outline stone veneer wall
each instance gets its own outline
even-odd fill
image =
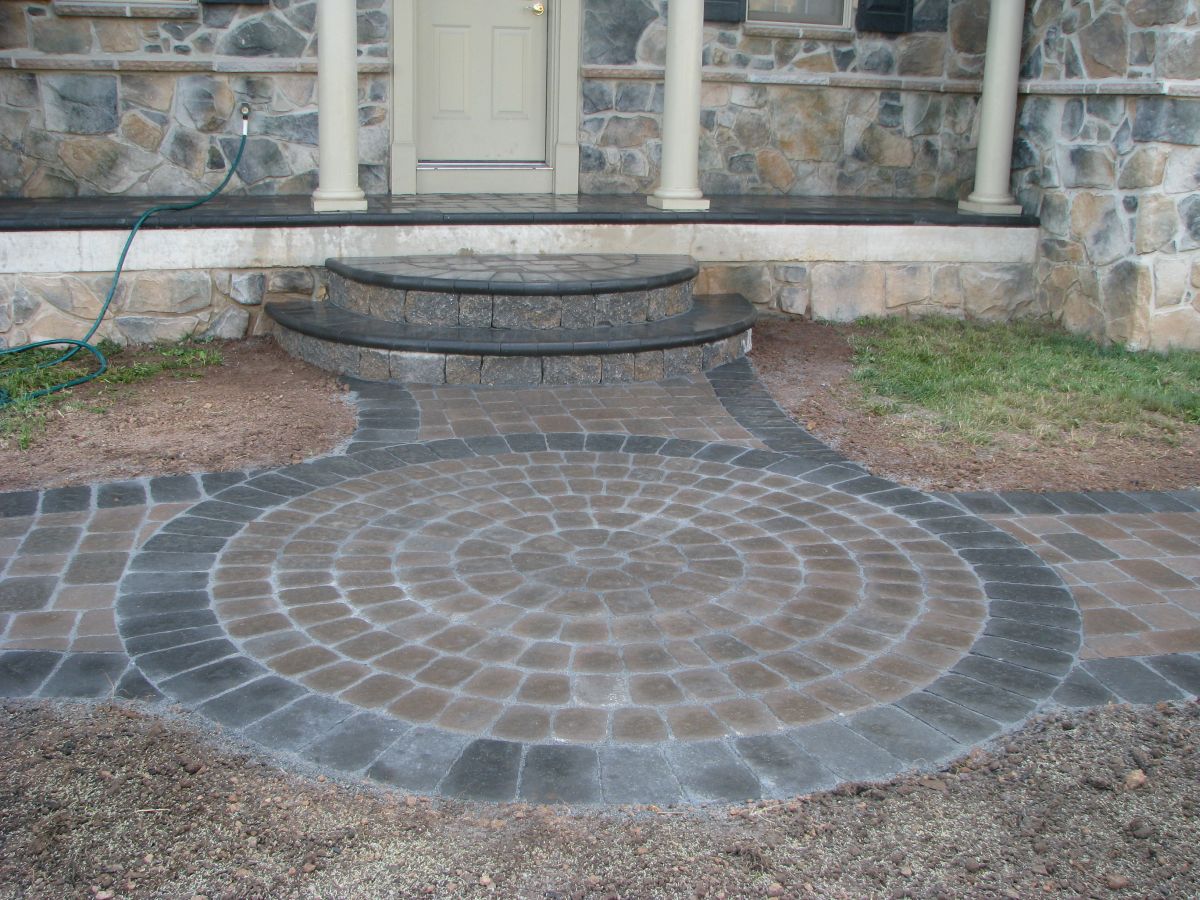
[[[694,290],[699,294],[740,293],[759,308],[831,321],[849,321],[861,316],[951,314],[990,322],[1041,314],[1032,266],[1013,263],[948,263],[926,264],[873,262],[757,263],[703,265]],[[330,275],[323,266],[293,268],[161,270],[126,274],[98,336],[124,343],[171,341],[190,336],[230,339],[272,331],[275,327],[263,315],[264,302],[328,299]],[[111,272],[52,275],[0,275],[0,347],[21,344],[30,340],[84,333],[98,311],[111,281]]]
[[[1057,85],[1058,95],[1023,97],[1014,165],[1016,193],[1027,210],[1041,215],[1043,236],[1038,271],[1040,302],[1073,331],[1138,348],[1200,347],[1200,7],[1195,0],[1094,0],[1090,3],[1039,0],[1032,5],[1027,22],[1024,75],[1034,83]]]
[[[66,15],[59,12],[97,13],[85,0],[56,5],[45,0],[6,0],[0,4],[0,150],[0,196],[61,197],[111,194],[140,195],[194,195],[206,192],[221,180],[236,150],[241,128],[237,110],[243,100],[253,107],[252,135],[230,192],[309,193],[316,187],[315,0],[272,0],[271,6],[203,5],[195,9],[131,2],[145,14],[135,18],[98,14]],[[361,177],[368,192],[387,192],[389,31],[387,0],[359,0]]]
[[[761,308],[825,321],[848,322],[858,318],[894,315],[915,316],[934,314],[958,316],[980,321],[995,322],[1046,315],[1047,311],[1036,291],[1033,266],[1017,263],[928,263],[826,261],[809,263],[765,263],[702,266],[696,286],[697,294],[738,292]]]
[[[987,0],[919,0],[913,33],[896,37],[823,28],[797,36],[794,28],[706,24],[702,104],[701,187],[711,194],[839,195],[958,199],[969,188],[974,166],[974,123],[986,42]],[[581,154],[581,189],[588,193],[649,192],[658,181],[661,154],[662,69],[665,63],[665,0],[588,0],[584,31]]]
[[[938,309],[988,317],[1052,314],[1073,330],[1136,347],[1200,346],[1200,56],[1197,0],[1032,0],[1028,13],[1021,118],[1014,162],[1014,186],[1027,212],[1041,214],[1044,231],[1036,277],[1027,269],[891,264],[847,266],[836,261],[707,268],[705,290],[734,285],[765,307],[822,317]],[[307,194],[314,187],[316,163],[314,0],[272,0],[271,7],[203,5],[198,18],[61,17],[47,0],[0,2],[0,73],[0,195],[196,194],[220,180],[236,145],[238,101],[254,106],[254,135],[234,191]],[[701,180],[707,192],[958,198],[972,188],[978,87],[986,44],[988,0],[919,0],[915,33],[898,37],[813,30],[803,37],[744,26],[706,28]],[[585,0],[581,185],[586,192],[646,192],[658,179],[665,28],[662,0]],[[371,193],[387,192],[387,0],[359,0],[362,185]],[[211,305],[204,314],[184,299],[161,314],[180,317],[162,328],[229,331],[239,316],[210,272]],[[49,317],[94,291],[90,276],[79,276],[67,296],[40,285]],[[0,327],[14,343],[23,301],[14,300]],[[128,309],[122,335],[150,334]],[[836,301],[834,287],[862,298],[855,306]]]
[[[190,337],[232,339],[273,330],[273,324],[262,315],[264,302],[325,299],[328,289],[328,272],[322,267],[249,270],[200,269],[133,272],[123,277],[110,312],[97,335],[123,343],[150,343]],[[0,275],[0,347],[18,345],[34,339],[83,334],[91,324],[109,288],[112,273],[81,273],[57,275]]]
[[[835,317],[933,309],[993,318],[992,292],[971,296],[981,283],[1001,282],[1023,293],[1004,305],[1011,315],[1051,315],[1076,332],[1137,348],[1200,347],[1200,11],[1196,0],[1032,0],[1027,13],[1018,134],[1014,154],[1014,190],[1026,212],[1042,216],[1043,236],[1036,276],[990,267],[956,293],[961,267],[866,266],[823,277],[821,263],[808,269],[776,264],[710,270],[711,285],[743,285],[745,293],[783,311]],[[817,30],[799,39],[752,26],[706,26],[701,159],[701,185],[707,192],[960,199],[972,189],[979,83],[986,45],[988,0],[925,0],[918,4],[914,33],[893,38]],[[658,180],[665,26],[661,0],[591,0],[585,32],[582,169],[582,190],[599,193],[648,192]],[[851,311],[817,299],[833,281],[860,291]]]

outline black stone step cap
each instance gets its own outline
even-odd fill
[[[414,325],[386,322],[320,302],[294,301],[266,304],[267,315],[283,327],[308,336],[332,342],[382,350],[496,356],[550,356],[641,352],[704,344],[742,333],[752,327],[758,315],[752,304],[739,294],[696,296],[693,307],[683,314],[651,322],[601,328],[563,329],[500,329],[479,327]]]
[[[699,266],[692,257],[683,255],[644,255],[630,254],[570,254],[549,256],[528,254],[435,255],[379,258],[329,258],[325,264],[328,269],[351,281],[393,289],[448,293],[537,296],[625,293],[665,287],[690,281],[699,274]]]

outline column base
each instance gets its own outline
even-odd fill
[[[1019,215],[1023,213],[1023,208],[1015,202],[996,202],[967,199],[959,201],[958,207],[959,211],[987,215]]]
[[[660,197],[656,195],[647,196],[647,204],[664,210],[685,211],[701,211],[710,209],[710,201],[705,198],[682,198]]]
[[[312,199],[313,208],[315,212],[352,211],[366,211],[368,204],[365,196],[361,191],[353,192],[344,192],[340,191],[324,192],[318,190],[313,194]]]

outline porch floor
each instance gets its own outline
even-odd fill
[[[943,200],[839,197],[713,196],[708,211],[667,211],[650,207],[642,195],[429,194],[370,197],[367,211],[314,213],[308,195],[274,196],[225,195],[191,211],[161,213],[145,226],[151,228],[224,227],[298,227],[320,225],[426,225],[439,224],[486,225],[545,223],[550,224],[650,224],[660,223],[751,224],[852,224],[1031,227],[1039,224],[1036,216],[989,216],[961,213],[954,203]],[[0,199],[0,231],[65,230],[129,228],[144,210],[155,203],[195,199],[134,196],[107,196],[52,199]]]

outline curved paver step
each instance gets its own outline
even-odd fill
[[[393,289],[450,293],[498,294],[532,296],[617,293],[647,290],[691,281],[699,274],[699,268],[693,257],[680,255],[599,254],[538,255],[527,254],[481,254],[477,255],[441,255],[374,258],[369,257],[331,258],[325,261],[329,270],[351,281]]]
[[[740,295],[699,296],[687,312],[658,321],[602,328],[510,329],[387,322],[327,304],[299,301],[267,305],[267,314],[283,328],[276,337],[287,352],[326,370],[368,381],[401,383],[510,384],[591,384],[656,380],[697,374],[741,357],[749,350],[749,332],[757,315],[752,305]]]
[[[392,351],[507,356],[548,356],[632,353],[698,345],[737,335],[751,328],[757,316],[753,305],[739,294],[697,296],[690,311],[662,320],[604,328],[511,329],[456,325],[422,325],[388,322],[320,302],[295,301],[267,304],[267,315],[285,328],[330,342]]]

